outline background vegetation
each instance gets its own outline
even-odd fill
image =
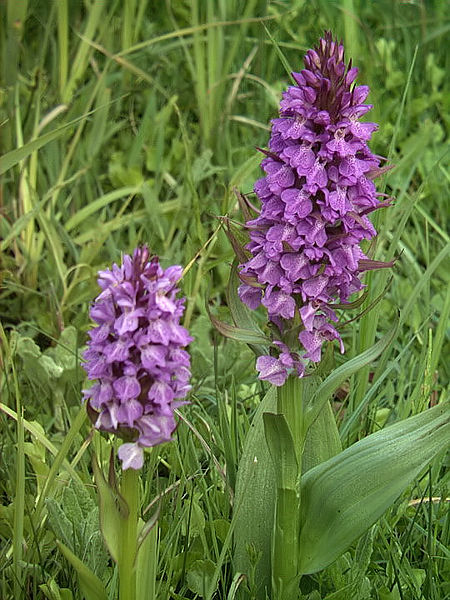
[[[370,273],[368,304],[387,288],[383,301],[345,330],[346,360],[371,345],[401,313],[401,329],[391,351],[337,392],[335,407],[344,446],[388,423],[414,414],[448,394],[449,356],[448,318],[450,310],[447,219],[450,177],[448,147],[450,116],[449,52],[450,4],[442,0],[339,0],[263,0],[69,1],[48,2],[4,0],[0,3],[1,63],[0,119],[2,145],[0,202],[1,314],[0,595],[2,599],[82,599],[76,574],[56,546],[60,539],[106,583],[113,599],[118,578],[101,542],[90,458],[95,450],[106,468],[112,441],[92,433],[79,408],[84,375],[78,360],[89,324],[88,303],[97,295],[96,272],[145,241],[164,263],[187,266],[182,289],[188,300],[184,325],[192,332],[193,403],[184,409],[175,441],[150,453],[143,475],[144,520],[161,506],[158,588],[161,598],[235,598],[236,589],[253,583],[233,577],[230,522],[235,474],[245,434],[265,386],[255,382],[254,355],[243,345],[220,337],[212,330],[205,306],[206,297],[215,315],[227,320],[225,293],[233,254],[218,217],[225,215],[242,222],[232,189],[249,192],[260,173],[257,146],[265,146],[282,90],[289,84],[289,68],[301,70],[303,53],[329,28],[344,41],[348,55],[360,69],[359,82],[371,85],[372,119],[381,125],[371,147],[396,165],[378,186],[397,199],[394,206],[376,217],[379,234],[375,255],[383,261],[399,256],[393,272]],[[312,599],[450,599],[448,475],[443,455],[358,545],[322,574],[303,580],[303,592]]]

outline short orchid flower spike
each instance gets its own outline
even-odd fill
[[[193,340],[180,323],[184,310],[184,299],[176,297],[178,290],[176,286],[182,275],[181,266],[171,266],[163,270],[156,256],[150,256],[148,248],[144,246],[135,250],[132,256],[124,255],[121,267],[114,263],[111,270],[100,271],[98,282],[102,290],[90,309],[90,316],[97,325],[89,331],[90,340],[84,353],[84,367],[90,380],[96,380],[93,386],[83,391],[89,414],[97,429],[113,433],[125,441],[117,451],[124,468],[141,469],[144,460],[143,448],[169,441],[176,426],[174,411],[183,401],[190,388],[190,356],[184,348]]]

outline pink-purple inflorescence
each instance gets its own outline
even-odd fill
[[[260,356],[256,364],[262,378],[281,386],[291,371],[303,376],[306,361],[319,362],[324,341],[338,339],[342,353],[343,343],[334,323],[339,321],[332,304],[347,302],[350,295],[364,287],[360,280],[360,272],[386,265],[367,259],[358,244],[375,236],[376,232],[367,215],[381,206],[387,206],[390,201],[380,202],[372,179],[379,173],[380,157],[373,155],[366,144],[378,125],[358,120],[372,107],[364,102],[369,92],[368,86],[354,86],[357,69],[344,63],[344,48],[327,32],[316,49],[308,51],[304,59],[306,69],[292,74],[296,83],[285,91],[280,106],[280,117],[273,120],[269,148],[261,165],[267,175],[255,183],[254,190],[261,203],[261,210],[256,218],[247,222],[251,240],[247,247],[253,257],[240,266],[241,285],[239,289],[240,298],[253,310],[261,304],[267,308],[270,321],[278,328],[280,340],[275,342],[273,356]],[[297,338],[304,350],[286,346],[284,337],[296,322],[299,327]]]
[[[84,353],[84,367],[90,380],[98,380],[93,386],[83,391],[91,418],[98,429],[114,433],[125,441],[117,451],[124,468],[140,469],[143,464],[143,448],[169,441],[176,426],[174,409],[184,403],[181,399],[185,397],[190,388],[190,356],[184,349],[192,340],[185,328],[179,324],[184,310],[184,298],[175,298],[178,291],[176,285],[182,275],[182,268],[178,265],[162,270],[157,256],[150,256],[148,248],[144,246],[134,251],[133,256],[125,255],[121,266],[114,264],[111,270],[100,271],[98,282],[102,290],[90,309],[90,316],[98,325],[89,331],[90,340]]]

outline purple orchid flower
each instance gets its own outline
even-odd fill
[[[100,271],[98,282],[102,290],[91,307],[90,316],[98,324],[90,332],[83,365],[89,380],[97,380],[93,386],[83,391],[90,417],[97,429],[114,433],[127,442],[120,446],[118,454],[124,468],[141,469],[144,460],[143,448],[169,441],[176,426],[174,411],[183,401],[190,388],[190,356],[184,349],[193,339],[180,324],[184,309],[184,299],[176,297],[178,290],[176,285],[183,274],[180,265],[162,269],[156,256],[151,257],[147,246],[134,250],[133,256],[125,255],[121,266],[114,264],[111,270]]]
[[[247,248],[253,256],[240,266],[241,284],[239,290],[240,299],[252,309],[262,304],[267,308],[270,321],[279,327],[281,340],[297,315],[299,348],[290,349],[275,344],[273,356],[261,356],[256,363],[261,377],[278,386],[282,385],[291,371],[303,376],[305,361],[320,362],[323,342],[336,339],[344,352],[342,339],[333,323],[338,319],[330,307],[332,303],[346,304],[350,295],[364,288],[359,276],[364,271],[393,265],[369,260],[360,247],[361,241],[373,238],[377,234],[366,214],[390,203],[379,201],[372,179],[379,171],[380,157],[374,155],[366,144],[378,125],[358,120],[372,107],[364,102],[369,92],[369,87],[354,85],[358,70],[345,62],[343,45],[334,40],[330,32],[326,32],[316,48],[308,51],[304,59],[305,70],[292,74],[296,84],[287,88],[280,105],[280,117],[273,120],[269,148],[260,164],[267,175],[255,183],[254,190],[261,203],[261,209],[256,218],[246,223],[251,236]]]

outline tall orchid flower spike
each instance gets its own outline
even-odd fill
[[[261,210],[257,217],[247,222],[251,242],[246,246],[252,257],[240,266],[241,284],[239,291],[240,299],[252,310],[263,304],[279,335],[272,356],[260,356],[256,364],[262,378],[280,387],[291,372],[301,377],[308,361],[319,363],[323,341],[337,340],[343,353],[344,346],[335,324],[339,319],[332,305],[346,303],[351,295],[364,287],[359,276],[366,270],[390,266],[394,264],[371,261],[362,251],[360,243],[375,236],[376,232],[367,215],[378,208],[388,206],[390,201],[380,202],[372,179],[379,173],[380,158],[372,153],[367,144],[378,125],[360,120],[371,108],[365,101],[370,88],[353,84],[359,70],[344,62],[344,48],[327,31],[317,48],[308,51],[304,59],[305,69],[292,75],[296,83],[285,91],[280,106],[280,117],[273,120],[269,148],[261,164],[266,175],[255,183],[254,190],[261,203]],[[297,344],[292,344],[292,334],[286,334],[297,327]]]
[[[84,367],[90,380],[97,380],[93,386],[83,391],[90,417],[97,429],[113,433],[125,441],[117,451],[124,469],[140,469],[143,464],[143,448],[169,441],[176,426],[173,410],[181,405],[190,387],[190,357],[184,348],[193,340],[180,323],[184,308],[184,299],[176,297],[178,290],[176,285],[183,274],[180,265],[162,269],[156,256],[151,257],[147,246],[135,249],[133,256],[125,255],[121,266],[114,264],[111,270],[100,271],[98,282],[102,291],[91,306],[90,315],[97,325],[89,332],[90,339],[84,355]]]

